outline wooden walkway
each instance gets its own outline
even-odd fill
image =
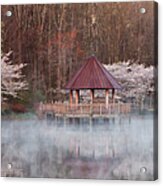
[[[40,104],[37,111],[38,115],[38,116],[42,117],[46,114],[48,113],[52,113],[56,116],[76,117],[112,117],[121,114],[125,114],[130,113],[131,109],[131,105],[128,103],[110,103],[106,106],[105,104],[74,104],[72,105],[64,103],[55,103],[51,104],[49,103],[45,104],[41,103]]]

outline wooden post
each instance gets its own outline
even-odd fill
[[[73,90],[70,90],[69,95],[69,99],[70,105],[72,105],[73,99]]]
[[[112,101],[114,104],[115,100],[115,89],[112,89]]]
[[[79,90],[76,90],[76,104],[80,103],[79,102]]]
[[[92,105],[94,101],[94,89],[90,89],[91,102]]]
[[[78,90],[78,103],[80,103],[80,90]]]
[[[108,108],[109,98],[109,89],[106,89],[105,92],[105,98],[106,104],[106,108]]]
[[[100,115],[102,115],[102,104],[100,104]]]

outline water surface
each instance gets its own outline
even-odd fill
[[[63,178],[85,178],[108,179],[130,179],[153,180],[153,118],[152,114],[141,115],[137,114],[133,114],[130,116],[121,116],[114,118],[107,119],[97,118],[99,119],[85,118],[82,119],[76,118],[69,119],[65,118],[60,118],[41,120],[36,119],[30,120],[3,120],[2,123],[2,173],[3,176],[34,177]],[[146,173],[140,173],[141,167],[146,167]],[[9,162],[11,165],[11,169],[8,169]]]

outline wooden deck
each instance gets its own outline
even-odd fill
[[[37,111],[39,116],[41,117],[48,113],[52,113],[56,116],[76,117],[110,117],[115,116],[121,114],[125,114],[130,113],[131,109],[131,105],[128,103],[109,103],[107,107],[105,104],[74,104],[72,105],[64,103],[55,103],[52,104],[50,103],[43,104],[42,102],[39,106],[38,111]]]

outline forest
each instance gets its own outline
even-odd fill
[[[54,101],[60,99],[64,87],[68,81],[81,66],[84,60],[94,54],[103,64],[110,65],[120,62],[130,61],[130,63],[142,64],[147,67],[151,65],[156,65],[156,58],[155,44],[154,36],[156,33],[154,18],[154,13],[155,6],[154,2],[140,2],[118,3],[99,3],[59,4],[15,5],[2,5],[2,17],[1,26],[2,32],[1,49],[2,55],[12,51],[12,54],[8,60],[13,64],[18,65],[24,64],[22,72],[25,79],[28,84],[28,91],[25,90],[19,91],[20,97],[25,103],[30,105],[34,102],[45,101]],[[142,6],[147,10],[144,14],[140,13]],[[7,11],[11,11],[12,15],[7,17],[6,14]]]

